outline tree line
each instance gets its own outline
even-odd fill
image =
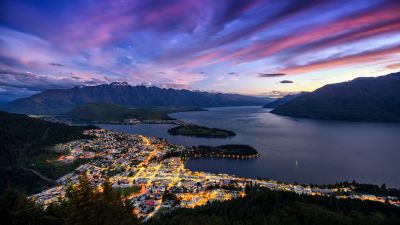
[[[400,224],[400,208],[389,204],[349,199],[338,199],[334,197],[299,195],[292,192],[276,191],[246,187],[246,197],[223,202],[213,202],[201,207],[197,207],[193,209],[179,209],[157,215],[146,223],[146,225],[203,225],[207,224],[218,225],[252,225],[265,224],[278,225],[282,224],[307,225],[343,225],[358,224],[367,225]],[[44,225],[98,225],[102,224],[113,225],[133,225],[141,223],[135,215],[132,203],[112,188],[109,182],[105,182],[100,189],[92,186],[85,176],[80,176],[77,184],[68,187],[64,198],[45,207],[35,202],[34,198],[29,198],[8,188],[0,197],[0,220],[2,224],[19,225],[33,225],[37,224]],[[175,195],[165,194],[163,200],[178,200]]]
[[[116,191],[111,187],[110,183],[106,182],[102,185],[102,191],[95,187],[93,187],[85,176],[80,176],[78,184],[69,186],[66,191],[65,198],[50,204],[46,208],[42,205],[35,202],[35,199],[29,198],[11,189],[7,189],[0,197],[0,218],[2,224],[15,225],[34,225],[38,224],[43,225],[98,225],[102,224],[113,225],[132,225],[139,224],[139,220],[136,217],[133,211],[133,207],[130,202],[126,200]]]
[[[257,225],[261,224],[280,225],[284,224],[297,225],[348,225],[352,224],[373,225],[386,224],[384,225],[396,224],[400,224],[400,208],[391,205],[375,202],[347,199],[336,199],[335,197],[317,196],[299,195],[292,192],[278,191],[273,191],[265,189],[259,190],[248,190],[246,197],[224,202],[217,202],[211,203],[205,206],[192,209],[183,209],[174,211],[168,214],[164,214],[148,222],[147,225],[204,225],[208,224],[217,225]]]

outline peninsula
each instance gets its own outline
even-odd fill
[[[247,159],[256,158],[260,156],[260,155],[256,149],[251,146],[247,145],[237,144],[228,144],[226,145],[222,145],[214,147],[212,146],[207,146],[201,145],[193,148],[191,156],[194,157],[205,157],[230,158]]]
[[[236,135],[234,132],[226,130],[215,128],[209,128],[207,127],[190,124],[188,125],[182,125],[172,128],[168,130],[168,133],[172,135],[193,136],[197,137],[218,138],[227,138],[232,137]]]

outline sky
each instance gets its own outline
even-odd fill
[[[293,0],[289,1],[273,0],[171,0],[167,1],[125,0],[102,1],[98,0],[42,0],[38,1],[2,0],[0,4],[0,102],[28,96],[50,88],[68,88],[78,85],[94,85],[119,81],[125,81],[132,85],[140,84],[171,88],[274,96],[278,97],[288,93],[303,91],[312,91],[327,84],[351,80],[360,76],[376,76],[400,71],[400,0]]]

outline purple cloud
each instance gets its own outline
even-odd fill
[[[277,77],[286,76],[286,74],[284,73],[259,73],[257,77],[266,78]]]
[[[49,1],[39,2],[20,0],[0,2],[0,68],[11,73],[2,74],[2,85],[31,90],[37,85],[36,90],[48,88],[69,87],[76,84],[127,81],[133,84],[147,83],[174,87],[192,87],[196,89],[208,90],[219,79],[218,85],[227,86],[231,84],[234,92],[247,91],[256,86],[253,75],[257,71],[279,71],[279,73],[259,73],[258,77],[268,78],[310,73],[316,71],[328,71],[342,66],[381,63],[381,68],[392,69],[397,48],[400,44],[400,2],[392,0],[373,1],[341,0],[336,1],[298,0],[291,1],[263,0],[234,1],[224,0],[218,1],[206,0],[138,1],[134,0],[114,1]],[[243,86],[234,85],[239,78],[238,73]],[[228,74],[225,71],[236,71]],[[262,82],[269,82],[267,78]]]
[[[58,63],[50,63],[50,65],[58,67],[62,67],[65,65]]]
[[[236,76],[236,77],[240,75],[234,72],[229,72],[231,73],[227,73],[232,76]]]
[[[79,85],[94,85],[98,84],[107,83],[105,81],[96,78],[84,79],[79,77],[71,76],[60,76],[56,77],[54,76],[34,74],[29,72],[24,72],[5,70],[0,70],[0,85],[4,87],[23,88],[27,90],[35,92],[42,91],[46,89],[57,88],[68,88],[73,87]]]

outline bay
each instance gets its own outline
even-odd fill
[[[170,114],[171,117],[199,125],[230,130],[238,134],[232,138],[226,139],[202,138],[169,135],[167,130],[175,125],[142,124],[136,125],[112,125],[102,124],[101,127],[135,134],[140,134],[165,138],[172,143],[189,146],[200,145],[247,144],[256,148],[261,154],[261,158],[250,160],[220,159],[190,159],[186,165],[190,170],[233,174],[239,176],[256,178],[260,177],[289,182],[328,184],[340,181],[353,181],[377,184],[385,184],[390,187],[400,187],[400,162],[400,124],[380,123],[366,123],[302,119],[280,116],[269,113],[270,109],[258,107],[222,107],[220,108],[210,108],[206,111],[184,112]]]

